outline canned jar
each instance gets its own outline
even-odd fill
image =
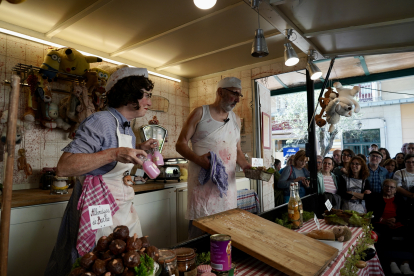
[[[185,247],[181,248],[174,249],[174,251],[177,257],[177,265],[179,273],[179,276],[197,276],[196,256],[195,251],[194,249],[190,248],[183,248]]]
[[[179,272],[177,266],[177,259],[176,255],[172,250],[166,249],[159,249],[159,255],[158,264],[159,264],[161,268],[161,272],[160,276],[179,276]]]
[[[213,270],[218,272],[227,271],[231,269],[232,262],[231,253],[232,249],[231,244],[231,237],[228,235],[220,234],[210,235],[210,253],[211,259],[210,264]]]

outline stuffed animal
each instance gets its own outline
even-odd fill
[[[25,148],[24,150],[23,148],[18,150],[18,155],[20,156],[17,160],[18,171],[23,170],[24,172],[27,179],[27,176],[32,175],[32,168],[30,164],[28,163],[27,162]]]
[[[125,171],[124,174],[123,181],[124,185],[126,185],[132,187],[132,186],[134,183],[130,174],[129,175],[129,171]]]
[[[91,56],[84,56],[78,51],[72,48],[62,48],[58,50],[61,57],[61,61],[59,69],[62,72],[75,75],[83,76],[87,72],[90,67],[90,63],[99,62],[103,60],[97,57]]]
[[[339,226],[341,227],[333,227],[332,229],[314,230],[313,230],[305,235],[307,236],[315,239],[326,240],[330,240],[344,242],[349,241],[352,237],[352,233],[348,227],[344,226]]]
[[[107,71],[103,69],[96,67],[92,68],[91,67],[90,71],[95,71],[97,73],[98,81],[98,85],[104,87],[109,78],[111,74]]]
[[[115,65],[117,66],[102,64],[100,64],[96,67],[99,69],[104,70],[104,71],[109,73],[108,78],[109,80],[110,75],[111,75],[116,71],[122,68],[127,67],[129,66],[124,64],[122,65]]]
[[[346,105],[351,106],[351,110],[349,112],[349,116],[352,116],[352,109],[357,114],[360,110],[360,106],[358,102],[354,98],[357,93],[361,91],[359,86],[354,86],[352,89],[344,88],[340,82],[335,82],[333,85],[336,89],[339,95],[338,97],[342,104]]]
[[[322,127],[326,124],[326,120],[323,119],[324,113],[326,108],[332,100],[333,100],[338,97],[338,93],[334,92],[330,86],[327,91],[325,93],[323,98],[319,98],[319,102],[321,107],[322,108],[320,113],[316,115],[315,116],[315,123],[320,127]]]
[[[58,105],[50,102],[46,103],[45,102],[41,104],[42,119],[41,121],[42,125],[48,128],[56,128],[57,124],[55,120],[59,117]]]
[[[59,51],[59,49],[51,49],[46,55],[42,64],[40,67],[39,73],[41,74],[43,79],[46,79],[51,82],[52,81],[56,78],[59,70],[61,61],[61,57]]]

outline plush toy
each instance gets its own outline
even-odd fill
[[[87,72],[90,67],[90,63],[99,62],[103,60],[97,57],[91,56],[84,56],[76,50],[72,48],[62,48],[58,50],[61,57],[61,61],[59,69],[62,72],[75,75],[83,76]]]
[[[61,59],[60,54],[58,49],[51,49],[46,55],[42,64],[40,67],[39,73],[41,74],[43,79],[48,79],[48,81],[50,81],[54,80],[57,76],[60,66]]]
[[[110,75],[111,75],[116,71],[122,68],[127,67],[129,66],[124,64],[122,65],[115,65],[117,66],[103,64],[99,64],[97,67],[97,68],[109,73],[108,78],[109,80]]]
[[[332,229],[314,230],[313,230],[305,235],[307,236],[315,239],[326,240],[330,240],[344,242],[349,241],[352,237],[352,233],[350,229],[348,227],[344,226],[339,226],[341,227],[333,227]]]
[[[124,174],[123,181],[124,185],[126,185],[132,187],[132,186],[134,183],[130,174],[129,175],[129,171],[125,171]]]
[[[95,113],[95,108],[92,102],[92,100],[88,95],[88,90],[85,86],[81,86],[82,91],[80,99],[80,105],[78,105],[76,109],[79,114],[78,117],[78,123],[80,123],[93,113]]]
[[[96,72],[98,80],[92,92],[92,97],[94,106],[96,111],[101,110],[103,110],[106,104],[105,99],[106,101],[106,92],[105,87],[110,75],[110,73],[100,68],[95,67],[97,68],[91,68],[90,71]]]
[[[43,125],[48,128],[56,128],[57,124],[55,120],[59,117],[58,105],[50,102],[46,103],[45,102],[41,104],[42,119],[41,121],[42,125]]]
[[[104,87],[109,78],[111,74],[107,71],[103,69],[96,67],[92,68],[91,67],[90,71],[93,71],[97,73],[98,81],[98,85]]]
[[[325,93],[323,98],[319,98],[319,102],[321,107],[322,108],[320,113],[316,115],[315,116],[315,122],[319,127],[323,127],[326,123],[326,119],[325,121],[322,117],[324,113],[326,108],[330,102],[331,101],[338,97],[338,93],[334,92],[330,86],[327,91]]]
[[[361,91],[359,86],[354,86],[352,89],[344,88],[340,82],[335,82],[333,85],[336,89],[339,95],[338,98],[341,102],[342,104],[346,105],[351,106],[351,111],[350,109],[349,116],[353,115],[352,114],[352,109],[357,114],[360,110],[360,106],[358,102],[354,98],[357,93]],[[353,106],[355,106],[354,110]]]

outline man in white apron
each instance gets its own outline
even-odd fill
[[[240,79],[232,77],[227,77],[218,82],[215,102],[210,105],[201,106],[195,109],[189,116],[181,132],[176,144],[176,148],[177,152],[190,161],[188,172],[188,198],[186,218],[190,220],[189,233],[189,238],[194,238],[204,233],[192,225],[192,220],[217,213],[236,208],[237,206],[237,191],[235,179],[235,174],[236,162],[243,170],[251,167],[246,160],[241,150],[240,141],[240,133],[241,125],[240,120],[232,110],[243,96],[241,92],[241,83]],[[209,169],[210,163],[208,158],[210,151],[214,152],[223,162],[225,170],[228,175],[228,186],[227,195],[220,196],[219,188],[210,180],[202,186],[199,181],[199,175],[201,168]],[[192,149],[187,145],[191,139]]]
[[[44,275],[67,275],[70,271],[72,264],[80,254],[92,250],[94,244],[101,236],[110,234],[117,225],[127,225],[131,233],[136,233],[142,237],[141,225],[136,211],[133,205],[134,192],[133,188],[124,184],[123,179],[125,172],[129,172],[135,164],[143,164],[138,155],[147,156],[145,151],[157,146],[156,139],[151,139],[135,147],[136,138],[130,126],[130,120],[144,116],[151,103],[151,94],[154,84],[148,78],[148,73],[146,69],[125,67],[120,69],[111,75],[106,87],[108,102],[107,110],[95,113],[90,116],[81,123],[73,141],[63,149],[64,152],[57,165],[57,176],[81,176],[76,184],[63,217],[56,244]],[[116,210],[112,217],[113,225],[92,232],[90,225],[84,223],[81,217],[78,203],[88,202],[87,198],[95,198],[95,194],[88,194],[89,190],[84,188],[98,181],[106,193],[102,195],[104,199],[110,198],[115,204]],[[90,234],[87,244],[83,239],[85,233]]]

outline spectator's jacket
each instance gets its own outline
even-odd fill
[[[364,195],[364,199],[366,202],[366,206],[368,211],[373,211],[374,218],[372,218],[371,223],[379,222],[379,221],[383,214],[385,206],[386,205],[382,193],[373,193]],[[407,211],[406,203],[403,197],[399,194],[395,194],[394,202],[396,206],[396,222],[400,222],[404,224],[406,217],[406,209]]]
[[[325,192],[325,188],[324,184],[323,175],[321,172],[318,172],[317,176],[318,194],[323,194]],[[331,172],[331,175],[333,179],[333,181],[335,185],[337,190],[338,190],[337,177],[334,173]]]
[[[371,173],[371,168],[370,170],[369,165],[368,163],[368,167],[370,174],[367,179],[368,179],[371,185],[371,191],[374,193],[380,193],[381,191],[382,184],[385,179],[387,179],[387,176],[388,172],[384,167],[378,166],[377,170],[379,170],[380,183],[376,183],[373,181],[373,177]],[[378,184],[380,188],[378,191]]]

